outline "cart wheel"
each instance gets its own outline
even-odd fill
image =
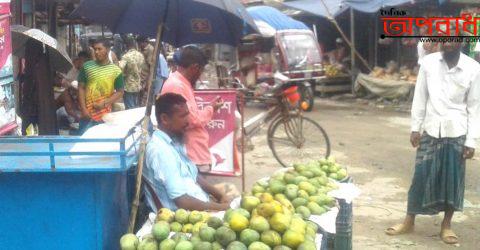
[[[301,87],[300,85],[301,104],[301,106],[302,110],[310,112],[311,111],[312,111],[314,104],[314,93],[312,87],[303,85]]]

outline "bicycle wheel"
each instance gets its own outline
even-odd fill
[[[267,135],[268,145],[277,161],[284,167],[290,167],[297,163],[307,163],[313,160],[319,160],[329,156],[330,154],[330,142],[328,136],[323,128],[316,122],[309,118],[299,115],[294,115],[287,117],[280,117],[272,122]]]

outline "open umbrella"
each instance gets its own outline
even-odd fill
[[[156,67],[159,51],[159,42],[163,41],[177,47],[192,43],[217,43],[235,46],[240,43],[241,38],[252,33],[258,33],[253,19],[248,14],[239,0],[83,0],[71,16],[75,18],[81,17],[107,26],[113,33],[130,33],[156,37],[153,61],[147,83],[148,92],[147,105],[144,118],[142,122],[143,138],[140,146],[136,180],[136,187],[134,200],[131,210],[129,232],[133,232],[138,205],[144,160],[148,133],[147,130],[152,109],[153,96],[152,91],[152,82]]]
[[[121,34],[130,33],[154,37],[157,32],[157,28],[160,23],[164,25],[162,40],[176,47],[194,43],[217,43],[235,46],[239,43],[242,37],[252,33],[257,33],[255,23],[239,0],[113,0],[84,0],[71,15],[76,18],[81,17],[108,26],[112,32]]]
[[[44,45],[46,50],[48,50],[49,59],[51,66],[53,70],[65,73],[69,71],[72,66],[72,62],[70,58],[66,52],[63,48],[59,47],[57,40],[42,31],[37,29],[33,29],[20,25],[11,25],[12,39],[12,47],[13,55],[19,57],[23,57],[25,53],[25,46],[28,40],[32,39]]]

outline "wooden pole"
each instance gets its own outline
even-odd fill
[[[350,50],[351,62],[351,73],[352,71],[351,78],[351,91],[353,94],[355,90],[354,86],[355,78],[355,59],[355,52],[353,48],[355,48],[355,21],[354,12],[353,8],[350,8],[350,35],[351,47],[352,49]],[[366,65],[369,68],[368,62]]]
[[[375,48],[374,49],[374,57],[375,55],[374,62],[374,66],[377,66],[378,64],[378,37],[379,32],[378,27],[378,14],[376,14],[376,17],[374,21],[375,28],[374,43]]]
[[[36,0],[32,0],[32,27],[35,28],[36,28]]]
[[[152,109],[153,97],[154,99],[152,83],[154,76],[159,53],[160,49],[159,49],[161,41],[163,23],[160,23],[157,29],[156,39],[154,49],[154,55],[153,61],[151,65],[147,83],[147,104],[146,108],[145,115],[142,122],[142,135],[141,144],[139,150],[139,155],[137,171],[135,193],[134,199],[132,203],[132,207],[130,217],[130,221],[128,231],[129,233],[133,233],[136,218],[139,205],[140,193],[141,191],[142,175],[145,158],[145,152],[147,143],[148,133],[148,126],[150,122],[150,117]]]
[[[48,31],[49,35],[56,39],[57,37],[57,2],[48,2],[48,15],[47,13],[48,19]]]
[[[373,71],[372,70],[368,63],[355,48],[341,28],[336,21],[328,8],[325,3],[324,0],[321,0],[321,2],[325,9],[327,14],[327,18],[332,22],[337,29],[344,40],[347,43],[351,50],[360,60],[366,67],[369,71]],[[353,56],[352,59],[352,63],[354,59],[354,57]]]

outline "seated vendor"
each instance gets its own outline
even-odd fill
[[[78,129],[78,122],[80,118],[80,110],[78,104],[75,102],[74,91],[71,87],[62,84],[62,79],[59,75],[54,78],[54,99],[56,107],[57,120],[61,125],[64,120],[68,121],[68,126],[72,129]]]
[[[146,153],[146,167],[144,175],[159,199],[151,195],[149,188],[146,188],[146,196],[148,205],[155,211],[159,209],[156,203],[160,202],[163,207],[173,210],[180,208],[188,210],[225,210],[229,208],[229,201],[226,195],[207,182],[198,172],[196,165],[188,158],[183,141],[183,136],[188,125],[188,121],[189,111],[185,100],[181,95],[170,93],[159,96],[155,103],[155,113],[158,124],[158,130],[155,130],[150,141],[147,146]],[[211,195],[215,201],[210,198]]]

